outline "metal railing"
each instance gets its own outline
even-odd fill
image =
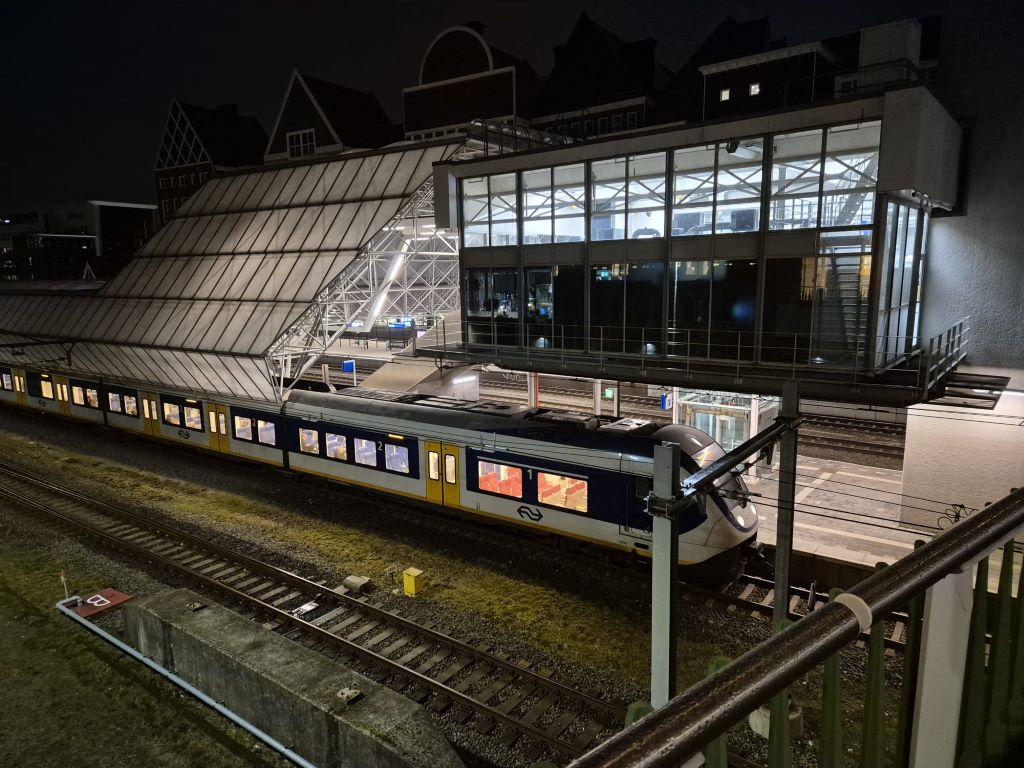
[[[884,766],[887,748],[895,754],[897,764],[926,768],[984,765],[983,759],[998,760],[1015,740],[1024,738],[1024,628],[1019,617],[1024,609],[1024,588],[1012,597],[1014,538],[1024,527],[1024,490],[1019,489],[851,588],[773,636],[571,764],[571,768],[674,768],[702,752],[711,765],[724,765],[722,735],[761,705],[772,701],[773,715],[768,751],[770,768],[790,766],[786,689],[820,664],[826,664],[819,760],[822,766],[838,766],[843,755],[837,654],[870,626],[872,635],[861,747],[861,766]],[[925,610],[925,595],[935,598],[934,586],[979,562],[969,640],[960,670],[948,655],[943,660],[946,677],[966,672],[966,682],[945,701],[930,700],[917,689],[924,683],[936,683],[918,670],[931,670],[921,635],[956,633],[962,626],[945,627],[943,609]],[[886,743],[887,714],[883,705],[884,655],[881,643],[887,616],[908,606],[911,619],[895,746]],[[987,662],[985,653],[988,600],[987,556],[1005,545],[991,647]],[[957,735],[956,715],[960,714],[956,754],[940,754],[940,763],[923,764],[931,740],[949,740]],[[940,731],[927,715],[944,712],[945,728]]]
[[[965,358],[970,328],[968,324],[970,320],[969,316],[939,334],[930,338],[922,350],[922,362],[921,369],[923,376],[922,386],[925,392],[930,391]]]

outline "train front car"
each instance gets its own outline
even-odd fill
[[[729,473],[716,482],[715,492],[705,494],[702,509],[685,512],[681,520],[680,561],[692,563],[680,569],[687,578],[720,580],[724,577],[731,579],[738,577],[755,544],[758,524],[758,515],[745,484],[739,475]],[[681,480],[704,468],[725,454],[725,450],[709,435],[696,429],[680,425],[664,426],[650,436],[655,439],[679,444],[681,453]]]

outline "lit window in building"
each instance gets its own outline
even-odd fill
[[[720,90],[720,102],[727,102],[730,98],[730,89],[726,88]]]
[[[760,83],[751,83],[749,87],[749,95],[754,96],[759,95],[760,91]]]
[[[286,134],[286,141],[289,158],[295,158],[313,155],[315,152],[315,134],[314,129],[306,129],[308,130],[294,131]]]
[[[583,479],[540,472],[536,475],[538,479],[538,501],[542,504],[563,508],[579,512],[586,512],[588,507],[587,495],[588,483]]]

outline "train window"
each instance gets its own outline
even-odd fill
[[[69,400],[68,392],[68,388],[66,384],[60,384],[59,387],[60,398],[66,402]]]
[[[276,431],[274,422],[258,420],[257,423],[259,442],[271,446],[276,445]]]
[[[3,389],[9,390],[13,390],[12,378],[10,374],[4,373],[2,376],[2,385]]]
[[[538,501],[542,504],[559,507],[579,512],[587,512],[588,500],[587,502],[588,484],[586,480],[542,472],[538,472]]]
[[[124,395],[123,397],[124,413],[130,416],[137,417],[138,415],[138,409],[136,397],[129,395]]]
[[[79,405],[81,406],[85,404],[84,388],[78,386],[72,386],[72,401],[75,405]]]
[[[185,426],[191,429],[202,430],[203,428],[202,413],[200,408],[189,406],[184,406]]]
[[[151,418],[150,414],[149,400],[143,398],[144,416],[147,420]]]
[[[513,467],[501,464],[483,461],[478,461],[478,489],[514,498],[522,498],[523,492],[523,470],[517,467]]]
[[[121,395],[112,392],[108,394],[109,411],[118,413],[122,412],[122,408]]]
[[[227,435],[227,426],[226,417],[225,413],[221,412],[217,414],[218,416],[219,431],[221,435]]]
[[[319,454],[319,434],[317,430],[299,428],[299,446],[301,452],[315,454]]]
[[[385,444],[385,465],[387,470],[398,472],[405,474],[409,474],[410,470],[409,463],[409,451],[407,447],[389,444]]]
[[[326,453],[328,457],[340,460],[347,460],[347,438],[341,435],[326,433]]]
[[[428,451],[428,473],[429,479],[435,481],[440,479],[440,470],[439,453],[432,451]]]
[[[451,454],[445,454],[445,482],[449,484],[456,484],[457,480],[457,471],[456,457]]]
[[[176,404],[164,402],[163,405],[163,409],[164,421],[175,426],[180,426],[181,420],[180,407]]]
[[[639,499],[643,499],[650,495],[651,491],[651,479],[646,477],[635,477],[635,497]]]
[[[375,441],[355,438],[354,443],[355,461],[359,464],[375,467],[377,466],[377,457]]]
[[[98,389],[86,388],[85,390],[86,402],[89,407],[97,409],[101,406],[99,404]]]
[[[52,383],[47,380],[40,380],[40,389],[42,397],[48,399],[54,399],[53,388]]]
[[[252,429],[252,421],[249,417],[234,416],[234,434],[237,439],[249,441],[253,440]]]

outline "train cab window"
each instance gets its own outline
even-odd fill
[[[40,391],[43,398],[54,400],[53,385],[49,380],[41,379],[40,382]]]
[[[587,501],[588,485],[587,480],[542,472],[537,474],[538,492],[538,501],[543,504],[581,512],[587,512],[588,500]]]
[[[202,430],[203,428],[202,412],[200,408],[189,406],[184,407],[185,426],[191,429]]]
[[[410,470],[409,461],[409,451],[407,447],[389,444],[385,444],[385,465],[387,470],[405,474],[409,474]]]
[[[449,484],[456,484],[457,480],[457,461],[455,456],[451,454],[445,454],[445,482]]]
[[[356,463],[367,466],[377,467],[377,454],[375,441],[355,438],[354,443],[354,457]]]
[[[2,388],[8,390],[13,390],[13,384],[11,375],[5,372],[2,376]]]
[[[259,442],[271,446],[276,445],[276,433],[275,424],[269,421],[257,420],[257,427]]]
[[[234,434],[237,439],[249,441],[253,440],[252,425],[252,421],[249,417],[234,416]]]
[[[319,454],[319,434],[317,430],[299,428],[299,443],[300,451],[304,453]]]
[[[108,393],[108,399],[109,409],[111,412],[120,413],[122,412],[122,400],[120,394],[111,392],[112,393]]]
[[[98,391],[99,390],[91,388],[86,388],[85,391],[86,402],[88,407],[96,409],[100,409]]]
[[[331,458],[344,461],[347,460],[347,438],[342,435],[327,433],[325,437],[326,447],[326,455]]]
[[[138,417],[138,412],[137,397],[129,395],[124,395],[123,398],[124,413],[133,417]]]
[[[79,386],[72,386],[72,402],[76,405],[83,406],[85,403],[84,389]]]
[[[176,404],[165,402],[163,404],[163,413],[164,421],[172,425],[177,426],[181,425],[181,408]]]
[[[434,451],[428,451],[428,473],[429,479],[435,481],[440,479],[440,467],[439,454]]]
[[[478,461],[478,489],[514,498],[522,498],[523,492],[523,470],[517,467],[513,467],[501,464],[483,461]]]

